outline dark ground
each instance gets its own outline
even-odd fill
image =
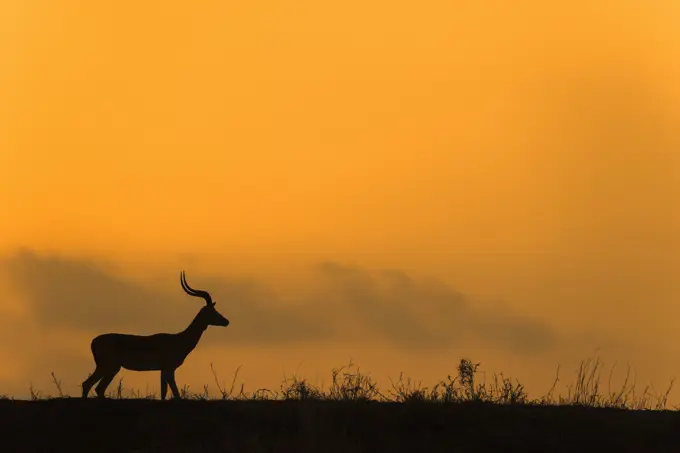
[[[12,453],[79,451],[88,452],[358,452],[540,452],[680,452],[680,411],[631,411],[582,407],[479,404],[474,403],[438,404],[319,401],[226,401],[82,400],[74,398],[36,401],[0,400],[0,452]]]

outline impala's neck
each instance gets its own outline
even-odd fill
[[[196,316],[188,327],[183,331],[179,334],[186,338],[188,343],[192,349],[194,348],[200,339],[203,333],[208,327],[206,323],[200,319],[200,313],[196,315]]]

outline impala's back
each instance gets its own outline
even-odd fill
[[[183,363],[188,351],[183,348],[179,337],[173,334],[161,333],[148,336],[142,336],[125,334],[111,333],[98,336],[92,341],[91,348],[96,364],[107,367],[120,367],[136,371],[148,371],[175,368]]]

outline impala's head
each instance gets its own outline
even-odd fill
[[[186,293],[192,296],[204,298],[206,305],[200,311],[197,317],[205,326],[211,325],[218,326],[227,326],[230,322],[215,309],[215,302],[213,302],[209,293],[205,291],[193,289],[187,284],[184,271],[181,271],[181,283],[182,287]]]

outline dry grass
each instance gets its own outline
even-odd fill
[[[428,387],[400,374],[397,380],[390,380],[390,387],[384,392],[380,390],[376,381],[352,362],[331,371],[331,381],[328,388],[312,384],[305,378],[296,375],[285,377],[277,390],[261,388],[251,392],[244,391],[244,383],[237,387],[236,382],[241,366],[236,369],[229,386],[218,378],[218,374],[211,363],[217,397],[207,384],[197,393],[185,385],[180,391],[182,398],[196,400],[254,400],[265,401],[288,400],[371,401],[406,403],[448,403],[479,402],[500,404],[564,405],[635,410],[668,410],[668,399],[674,385],[673,378],[664,392],[656,393],[651,385],[644,387],[640,393],[637,389],[629,366],[622,385],[619,389],[611,389],[611,382],[615,366],[610,370],[605,391],[602,382],[603,363],[599,358],[583,360],[577,370],[574,382],[566,386],[566,394],[554,394],[560,380],[559,367],[552,386],[547,395],[531,399],[520,382],[504,375],[494,373],[490,379],[479,380],[479,364],[464,358],[459,361],[456,375],[450,375]],[[122,377],[106,395],[113,399],[157,399],[157,393],[124,388]],[[53,383],[59,398],[69,397],[63,390],[62,382],[51,372]],[[30,385],[31,400],[51,399],[51,395],[43,393]]]

